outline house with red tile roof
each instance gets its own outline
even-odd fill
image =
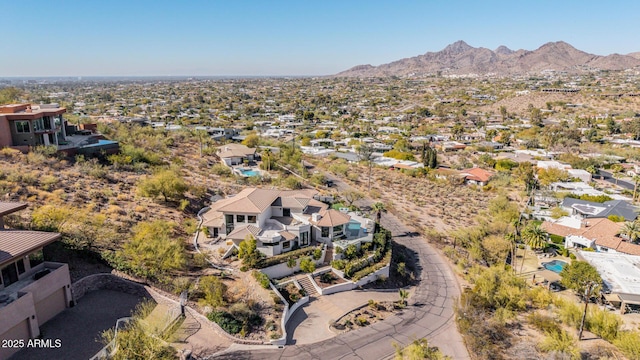
[[[624,223],[614,222],[606,218],[590,218],[582,220],[580,228],[575,228],[547,221],[543,222],[541,226],[544,230],[551,234],[561,236],[565,238],[565,246],[568,248],[591,248],[600,252],[621,253],[632,255],[640,255],[640,245],[632,243],[619,236]]]
[[[476,167],[474,168],[466,169],[461,171],[460,173],[464,178],[466,184],[470,184],[483,186],[487,184],[492,176],[494,175],[494,172],[489,171],[481,168]]]

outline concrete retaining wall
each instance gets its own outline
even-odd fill
[[[389,277],[390,266],[388,263],[388,265],[361,279],[355,283],[358,287],[369,283],[375,281],[380,277],[382,276]]]
[[[282,263],[261,269],[259,270],[265,274],[271,279],[277,279],[289,276],[295,273],[300,271],[300,263],[302,258],[296,259],[296,264],[293,268],[289,268],[286,263]],[[326,244],[323,248],[321,257],[317,260],[313,260],[316,266],[320,266],[323,262],[325,257],[326,251]]]
[[[282,317],[281,322],[282,336],[278,339],[273,339],[269,342],[274,345],[286,345],[287,334],[286,327],[287,322],[297,309],[309,302],[310,298],[309,296],[305,296],[300,299],[290,307],[287,301],[273,284],[269,284],[271,288],[284,303],[284,308]],[[294,280],[283,283],[284,284],[293,282],[298,289],[302,289],[301,285],[295,280]]]

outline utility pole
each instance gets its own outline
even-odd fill
[[[582,336],[588,308],[588,305],[590,297],[594,283],[591,281],[587,283],[587,287],[585,290],[585,306],[580,326],[578,340],[582,340]]]

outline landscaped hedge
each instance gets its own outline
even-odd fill
[[[344,276],[352,280],[357,281],[354,277],[358,274],[358,279],[363,277],[383,267],[389,263],[391,254],[391,240],[392,236],[390,231],[380,228],[379,232],[374,235],[374,243],[378,246],[371,258],[358,259],[348,262],[344,267]]]
[[[263,259],[257,264],[256,268],[264,268],[286,262],[289,258],[293,258],[297,259],[302,257],[309,256],[313,255],[314,251],[318,249],[321,251],[321,246],[314,247],[308,247],[300,249],[287,252],[286,253]]]
[[[351,278],[352,281],[357,281],[366,276],[379,270],[383,268],[389,264],[391,260],[391,251],[388,251],[386,255],[382,260],[383,261],[378,262],[359,271],[354,273]]]

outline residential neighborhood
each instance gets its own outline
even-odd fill
[[[241,358],[407,358],[409,351],[433,350],[433,359],[556,358],[639,358],[640,291],[637,287],[640,246],[639,196],[640,154],[639,67],[576,66],[568,70],[543,69],[522,73],[455,74],[450,70],[389,76],[235,77],[25,78],[10,78],[0,81],[0,341],[18,345],[0,348],[1,359],[86,358],[236,359]],[[455,56],[481,50],[457,41],[438,54]],[[16,346],[37,339],[49,347]]]

